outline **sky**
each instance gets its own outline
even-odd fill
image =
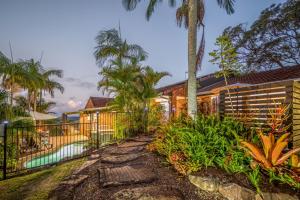
[[[84,108],[87,99],[91,96],[103,96],[102,92],[97,90],[97,82],[101,78],[98,74],[100,70],[96,63],[93,53],[96,45],[95,38],[99,31],[118,27],[120,21],[122,37],[130,43],[140,44],[148,53],[150,57],[143,63],[152,67],[158,71],[167,71],[173,76],[165,78],[159,83],[158,87],[184,80],[186,76],[187,66],[187,30],[178,27],[175,18],[176,9],[168,7],[167,0],[157,7],[149,22],[145,18],[145,11],[147,4],[147,0],[142,1],[133,12],[129,12],[124,9],[120,0],[0,0],[0,51],[6,55],[10,56],[9,43],[11,43],[14,60],[34,58],[38,60],[42,57],[42,65],[46,68],[56,68],[64,70],[64,78],[59,80],[65,86],[65,91],[62,95],[57,91],[54,99],[46,98],[56,102],[57,106],[52,110],[58,114],[68,111],[74,111]],[[214,49],[215,40],[227,26],[234,26],[240,23],[245,23],[249,25],[258,18],[261,11],[272,4],[281,2],[285,0],[236,0],[235,7],[235,14],[227,15],[225,11],[219,8],[215,0],[206,0],[205,30],[206,46],[202,69],[197,75],[200,76],[215,72],[218,68],[209,63],[208,53]]]

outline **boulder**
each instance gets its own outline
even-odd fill
[[[254,200],[255,198],[255,192],[251,190],[238,185],[234,183],[232,183],[228,184],[220,185],[219,190],[219,192],[221,195],[229,200]]]
[[[299,200],[299,198],[295,196],[292,196],[288,194],[282,193],[267,193],[263,192],[262,194],[258,194],[255,196],[255,200]]]
[[[194,185],[197,187],[202,190],[211,192],[218,191],[219,185],[219,184],[215,179],[208,177],[204,177],[193,175],[189,175],[189,181]]]

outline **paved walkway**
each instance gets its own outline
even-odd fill
[[[151,137],[142,136],[127,141],[121,144],[108,146],[103,150],[92,155],[89,161],[71,177],[63,182],[54,192],[51,199],[86,199],[139,200],[170,200],[193,199],[218,199],[212,194],[203,193],[200,196],[204,198],[199,198],[199,191],[188,181],[186,177],[182,177],[174,171],[172,167],[161,162],[164,160],[145,150],[147,144],[151,141]]]

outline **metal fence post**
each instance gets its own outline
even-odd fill
[[[97,128],[96,126],[97,136],[97,149],[99,149],[99,112],[96,113],[97,120],[95,121],[97,121],[96,123],[97,125],[96,124]]]
[[[4,150],[3,165],[3,179],[6,179],[7,167],[7,130],[8,122],[4,122],[3,137],[4,141],[4,145],[3,152]]]

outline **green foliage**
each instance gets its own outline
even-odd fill
[[[198,116],[195,121],[188,119],[180,119],[172,123],[163,130],[165,133],[163,139],[157,139],[161,141],[157,148],[158,152],[169,157],[175,152],[182,152],[186,158],[186,163],[189,167],[189,171],[195,171],[202,167],[215,166],[224,166],[225,159],[230,156],[231,152],[237,148],[239,138],[242,137],[242,133],[244,133],[245,129],[242,124],[236,121],[229,119],[220,120],[216,117],[211,116],[211,117]],[[233,154],[234,159],[232,162],[232,171],[238,161],[239,155]]]
[[[127,44],[127,42],[121,39],[116,30],[102,31],[97,38],[98,46],[95,54],[98,61],[107,64],[102,66],[100,73],[99,73],[102,77],[98,84],[98,88],[109,94],[115,94],[114,100],[110,104],[111,108],[117,111],[131,113],[131,118],[129,118],[135,122],[134,128],[142,132],[147,131],[148,113],[150,106],[150,100],[158,95],[155,88],[156,84],[165,76],[170,75],[166,72],[158,72],[148,66],[142,66],[139,62],[146,58],[146,54],[142,48],[136,45]],[[104,46],[106,45],[111,46],[110,48]],[[138,47],[138,49],[132,49],[134,47]]]
[[[282,183],[287,184],[294,187],[294,188],[299,189],[300,189],[300,182],[298,182],[292,177],[288,174],[286,173],[275,173],[275,172],[270,170],[269,173],[269,179],[270,183],[274,182],[275,181]]]
[[[165,116],[165,112],[164,107],[160,104],[150,104],[150,106],[148,114],[148,130],[152,131],[153,130],[158,129],[156,128],[161,127],[164,122],[166,122]]]
[[[259,187],[261,180],[260,169],[261,168],[257,167],[255,169],[249,172],[248,172],[247,176],[250,181],[252,184],[256,189],[258,193],[261,193],[260,187]]]
[[[214,116],[205,117],[203,116],[199,116],[194,120],[181,116],[168,124],[160,130],[158,130],[156,139],[152,144],[148,146],[148,149],[152,151],[156,151],[160,154],[165,156],[167,161],[174,166],[177,171],[181,173],[186,174],[193,171],[197,171],[204,167],[217,167],[223,169],[230,174],[234,174],[238,173],[246,175],[251,183],[256,188],[257,192],[260,192],[260,184],[262,180],[262,173],[259,165],[250,157],[245,152],[240,145],[240,141],[249,138],[249,134],[250,130],[241,123],[236,120],[228,118],[221,120]],[[284,171],[278,174],[271,171],[270,174],[270,182],[275,181],[281,183],[285,183],[295,188],[299,188],[299,182],[293,177]],[[253,138],[253,142],[257,138]]]
[[[209,53],[212,59],[209,61],[212,63],[218,65],[221,70],[217,75],[220,76],[228,77],[233,74],[238,74],[240,66],[237,59],[237,53],[235,48],[232,44],[230,38],[226,35],[222,35],[222,36],[217,37],[215,45],[219,48]]]
[[[239,63],[243,64],[243,68],[245,72],[268,70],[274,68],[298,65],[300,61],[300,56],[299,51],[300,47],[299,38],[300,25],[299,21],[300,15],[300,1],[296,0],[288,0],[283,3],[274,4],[262,11],[258,19],[249,26],[242,24],[240,24],[234,27],[229,27],[224,30],[224,34],[229,36],[234,46],[237,50]]]

